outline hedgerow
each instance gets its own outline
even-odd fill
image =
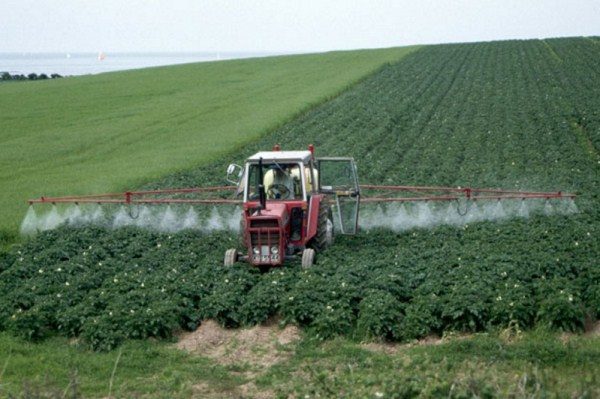
[[[231,233],[204,234],[192,231],[169,235],[135,229],[66,228],[44,233],[0,255],[0,328],[34,340],[54,334],[79,337],[96,349],[109,349],[130,338],[168,337],[178,330],[192,330],[205,318],[215,319],[227,327],[249,326],[278,315],[282,323],[296,323],[323,339],[342,334],[360,339],[410,340],[447,331],[478,331],[511,325],[528,328],[540,323],[560,330],[581,331],[587,319],[600,316],[600,220],[597,140],[600,135],[598,116],[600,47],[583,39],[551,40],[432,46],[417,51],[396,64],[389,65],[344,94],[302,116],[229,157],[238,163],[255,150],[270,148],[277,141],[286,149],[302,148],[314,142],[318,155],[351,156],[358,160],[360,178],[363,183],[498,187],[509,189],[577,191],[579,212],[571,215],[534,216],[503,221],[410,230],[400,233],[383,230],[362,231],[357,237],[336,237],[335,245],[320,255],[316,267],[302,271],[296,261],[263,274],[243,263],[228,269],[221,267],[224,251],[238,241]],[[220,184],[226,160],[167,177],[145,188]]]

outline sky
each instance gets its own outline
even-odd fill
[[[376,48],[423,44],[575,36],[600,36],[600,0],[458,0],[454,1],[326,0],[249,0],[245,1],[209,0],[1,0],[0,25],[0,52],[200,52],[241,52],[296,53],[365,48]]]

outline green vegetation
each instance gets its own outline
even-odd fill
[[[413,51],[415,47],[275,57],[181,65],[54,80],[0,86],[0,206],[2,213],[0,224],[0,243],[12,240],[26,209],[25,200],[43,195],[84,194],[128,189],[171,172],[197,166],[219,158],[226,152],[257,138],[317,104],[330,98],[387,62],[392,62]]]
[[[324,343],[306,338],[279,349],[280,361],[266,367],[245,363],[242,358],[229,365],[197,354],[190,355],[172,348],[171,344],[146,341],[128,342],[118,349],[105,353],[90,353],[76,342],[57,338],[35,344],[0,333],[0,396],[73,398],[80,397],[135,397],[277,397],[340,397],[351,398],[374,397],[396,398],[405,397],[441,397],[446,398],[483,397],[575,397],[590,398],[599,396],[600,354],[599,337],[563,337],[539,330],[528,333],[481,334],[467,337],[450,336],[435,342],[414,345],[360,344],[339,338]]]
[[[599,394],[598,367],[595,363],[599,358],[598,338],[578,338],[562,343],[557,336],[538,331],[523,336],[511,343],[494,335],[483,334],[465,338],[453,337],[429,345],[401,346],[377,345],[356,345],[340,338],[323,344],[305,340],[297,350],[295,356],[288,362],[272,367],[266,375],[257,379],[257,384],[262,387],[277,386],[281,396],[362,398],[369,397],[400,398],[539,397],[576,397],[591,398]]]
[[[308,338],[297,348],[296,355],[256,379],[259,388],[282,387],[276,392],[328,396],[416,396],[598,395],[598,338],[576,337],[562,342],[557,334],[543,330],[580,332],[600,315],[600,241],[600,188],[599,45],[586,38],[427,46],[382,69],[339,96],[303,114],[272,133],[196,169],[172,174],[144,187],[174,187],[221,183],[226,164],[278,142],[286,149],[304,148],[314,142],[319,155],[350,155],[358,159],[360,179],[366,183],[491,187],[577,192],[578,214],[534,217],[396,232],[374,229],[353,237],[336,237],[336,245],[322,254],[313,270],[303,271],[296,262],[263,274],[242,264],[227,270],[220,267],[224,251],[237,239],[225,232],[208,236],[192,231],[169,235],[131,229],[109,230],[92,227],[77,230],[64,228],[45,232],[1,255],[0,259],[0,329],[31,339],[43,340],[57,335],[79,339],[81,347],[108,350],[132,338],[169,337],[178,329],[192,329],[200,321],[210,317],[229,327],[259,323],[274,315],[306,328]],[[407,342],[432,335],[444,336],[475,332],[477,337],[430,348],[404,348],[392,355],[371,353],[351,342],[366,339]],[[508,344],[493,334],[503,329],[526,336]]]
[[[209,360],[198,356],[187,356],[182,352],[173,349],[162,343],[137,341],[128,343],[113,352],[100,354],[87,351],[74,342],[56,338],[41,344],[32,344],[12,337],[6,334],[0,334],[0,397],[36,397],[47,398],[106,397],[128,397],[144,395],[151,395],[155,397],[189,397],[193,391],[193,385],[204,382],[223,392],[229,391],[241,383],[242,379],[230,374],[225,368],[213,363]]]
[[[520,329],[541,325],[568,331],[582,331],[586,318],[595,319],[600,313],[599,245],[597,155],[587,153],[571,120],[574,114],[595,115],[595,103],[569,101],[578,94],[569,84],[571,75],[588,74],[587,63],[564,66],[548,48],[555,42],[528,41],[427,47],[400,62],[386,67],[351,90],[299,118],[232,157],[237,161],[252,151],[278,141],[288,148],[301,148],[314,141],[320,154],[352,155],[358,159],[363,181],[435,185],[468,185],[543,190],[558,189],[581,192],[578,214],[545,216],[473,224],[458,228],[449,226],[398,233],[376,229],[355,237],[339,238],[335,247],[321,255],[318,267],[302,272],[296,263],[264,275],[242,263],[231,269],[219,267],[225,249],[236,239],[227,233],[203,237],[198,231],[169,236],[137,230],[63,229],[46,233],[14,249],[0,261],[0,291],[8,293],[0,299],[0,327],[35,340],[56,332],[69,337],[80,336],[95,349],[111,349],[127,338],[168,337],[178,328],[191,329],[208,317],[231,327],[257,323],[279,313],[284,321],[304,326],[322,339],[338,335],[381,338],[403,341],[451,331],[479,331],[516,324]],[[218,183],[227,159],[188,173],[171,176],[156,186]],[[555,92],[536,82],[536,76],[562,77],[565,86]]]
[[[57,79],[63,77],[58,74],[52,74],[49,76],[43,73],[39,75],[35,73],[31,73],[26,76],[22,74],[18,74],[12,75],[8,72],[0,72],[0,82],[19,81],[34,80]]]

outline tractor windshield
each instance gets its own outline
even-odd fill
[[[250,164],[249,169],[247,187],[248,193],[247,200],[259,200],[259,195],[258,188],[260,184],[264,185],[266,200],[290,200],[303,198],[303,191],[300,164],[296,163],[290,163],[264,162],[262,165],[262,174],[258,164]]]

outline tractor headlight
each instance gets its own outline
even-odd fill
[[[255,247],[253,248],[253,252],[255,255],[259,255],[260,253],[260,249],[259,247]]]
[[[274,254],[278,254],[279,252],[279,248],[277,246],[273,246],[272,248],[271,246],[271,253]]]

